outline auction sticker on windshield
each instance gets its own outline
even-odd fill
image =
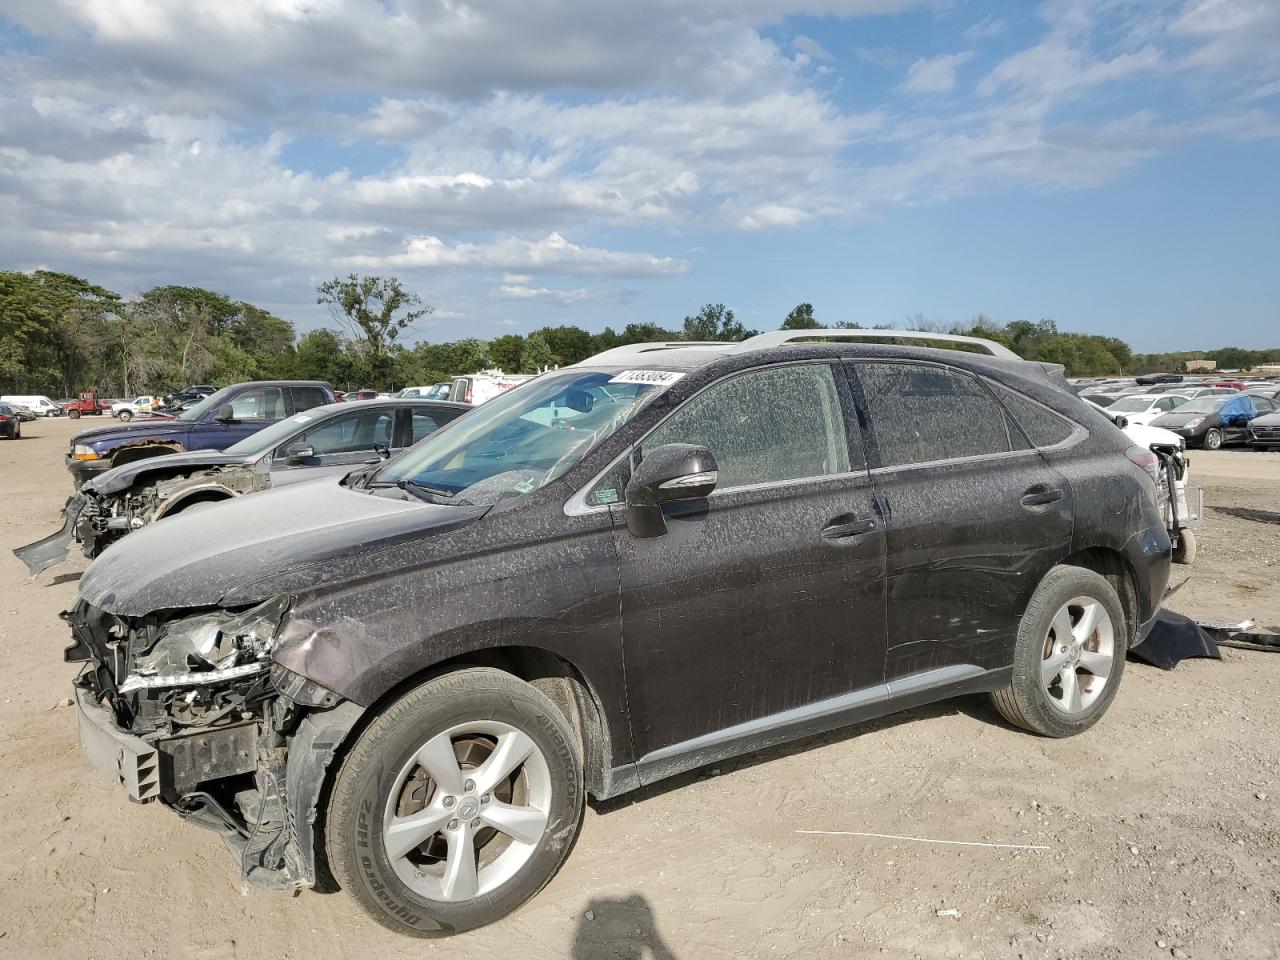
[[[678,372],[650,370],[624,370],[610,379],[608,383],[625,383],[669,386],[679,380],[685,374]]]

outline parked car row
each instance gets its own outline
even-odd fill
[[[88,756],[135,801],[160,803],[223,837],[248,884],[282,890],[315,885],[323,865],[376,921],[410,936],[452,935],[502,918],[542,889],[575,846],[587,795],[602,799],[735,755],[962,693],[987,692],[1007,721],[1051,738],[1079,733],[1099,721],[1118,691],[1128,647],[1146,636],[1167,585],[1171,547],[1158,501],[1156,456],[1067,389],[1059,368],[1021,361],[996,342],[913,332],[910,339],[964,344],[983,353],[866,343],[894,331],[771,332],[740,343],[633,344],[523,382],[472,408],[409,397],[335,404],[327,384],[258,383],[225,388],[174,419],[93,430],[74,438],[67,462],[79,480],[77,521],[98,556],[81,579],[66,659],[85,665],[74,689],[81,741]],[[477,401],[490,384],[473,378],[461,388]]]

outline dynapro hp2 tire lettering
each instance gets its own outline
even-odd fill
[[[446,936],[488,924],[516,910],[551,879],[569,854],[580,828],[585,802],[580,744],[569,722],[543,693],[509,674],[490,668],[468,668],[427,681],[388,706],[359,736],[337,774],[328,809],[326,840],[329,859],[336,879],[374,919],[395,931],[421,937]]]

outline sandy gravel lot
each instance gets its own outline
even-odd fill
[[[575,853],[549,888],[512,919],[456,940],[425,943],[399,939],[364,919],[343,895],[241,895],[235,866],[213,835],[189,826],[157,805],[132,806],[79,755],[72,710],[64,705],[74,668],[60,658],[69,633],[56,614],[74,601],[76,564],[30,580],[10,549],[50,532],[70,485],[60,457],[76,424],[50,420],[26,425],[22,442],[0,442],[0,638],[5,682],[0,697],[0,957],[415,958],[674,958],[765,957],[1005,958],[1280,957],[1280,808],[1280,655],[1227,649],[1224,662],[1187,662],[1169,674],[1130,662],[1116,704],[1098,728],[1070,741],[1049,741],[1012,730],[979,698],[954,701],[728,764],[589,810]],[[1210,511],[1195,567],[1175,569],[1175,582],[1192,577],[1170,603],[1181,612],[1210,617],[1253,616],[1280,631],[1280,524]],[[1193,455],[1193,470],[1214,505],[1280,512],[1280,455],[1244,451]],[[1046,850],[1016,850],[798,833],[810,829],[1041,846]]]

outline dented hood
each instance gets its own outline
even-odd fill
[[[250,462],[255,458],[248,456],[234,456],[218,451],[195,451],[147,458],[113,468],[85,482],[82,489],[102,494],[116,493],[130,488],[140,479],[148,475],[186,469],[205,469],[219,466],[238,465]]]
[[[281,583],[311,584],[379,573],[377,551],[390,545],[435,536],[472,522],[487,513],[489,507],[453,507],[382,497],[341,486],[337,480],[325,479],[239,498],[204,510],[183,513],[148,526],[114,544],[88,568],[80,583],[80,598],[104,610],[121,616],[140,616],[157,610],[247,603],[280,592]]]
[[[78,432],[71,440],[72,444],[90,444],[109,441],[140,439],[161,435],[175,439],[184,438],[190,430],[193,424],[171,419],[164,420],[137,420],[98,427]]]

